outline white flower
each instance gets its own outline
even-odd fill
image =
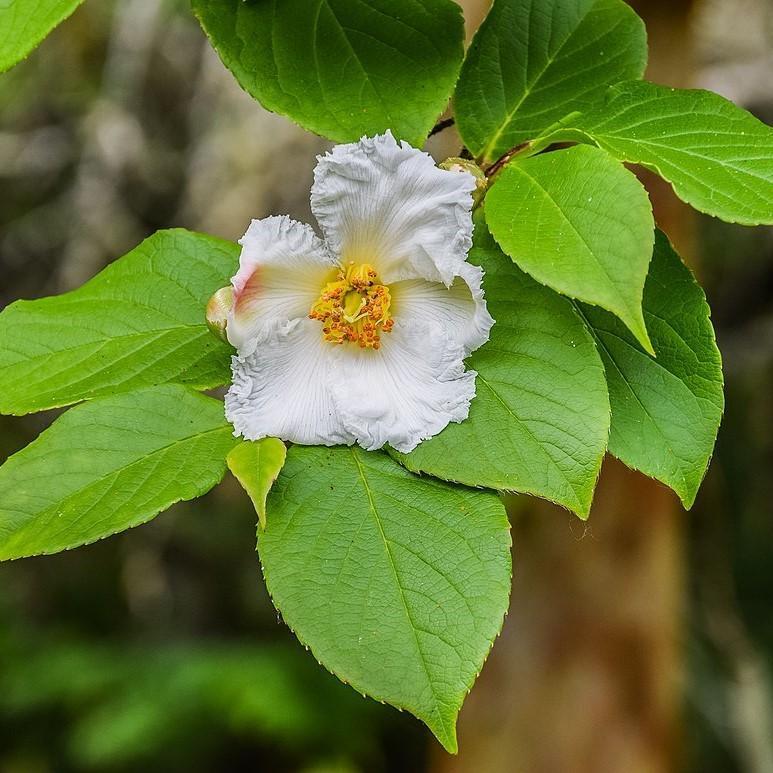
[[[492,323],[481,291],[482,269],[465,262],[472,238],[472,174],[439,170],[428,155],[387,134],[340,146],[318,159],[310,204],[325,237],[323,242],[310,227],[283,216],[253,221],[243,238],[239,272],[232,280],[234,304],[227,321],[227,337],[238,353],[232,360],[233,384],[226,397],[226,412],[237,433],[252,440],[271,435],[301,444],[359,444],[369,450],[388,444],[405,453],[442,430],[451,421],[464,421],[475,393],[475,371],[465,371],[463,359],[487,340]]]

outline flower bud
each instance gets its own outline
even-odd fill
[[[227,342],[226,328],[229,315],[233,307],[234,302],[233,293],[233,289],[230,285],[216,291],[211,297],[206,308],[206,319],[209,330],[217,337]]]
[[[454,172],[466,172],[470,174],[475,178],[476,184],[476,189],[472,192],[474,204],[476,207],[482,199],[486,191],[488,180],[484,172],[474,161],[457,157],[449,157],[438,165],[441,169]]]

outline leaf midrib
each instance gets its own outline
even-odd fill
[[[640,398],[634,387],[626,377],[622,369],[602,339],[596,328],[590,321],[576,302],[572,301],[576,310],[583,320],[598,346],[604,351],[625,384],[663,441],[665,446],[672,457],[679,462],[683,460],[674,452],[668,439],[664,434],[657,420],[653,417]],[[689,491],[685,472],[681,464],[677,464],[677,468],[682,481],[684,495],[687,495]],[[636,352],[642,354],[639,350],[624,339],[618,336],[619,340],[626,344]],[[654,359],[652,360],[670,375],[679,378]],[[683,380],[679,379],[693,396],[697,398],[687,384]]]
[[[547,189],[535,178],[526,171],[522,165],[512,164],[509,169],[513,173],[517,171],[529,179],[551,205],[554,211],[558,213],[562,221],[566,223],[581,242],[594,263],[601,269],[608,283],[608,287],[622,300],[624,308],[630,314],[632,320],[637,320],[638,316],[636,307],[631,307],[628,299],[620,293],[618,283],[613,279],[604,263],[598,257],[586,238],[578,229],[565,213],[563,209]],[[575,296],[580,300],[592,303],[598,303],[590,298],[582,298]]]
[[[395,562],[376,507],[372,491],[367,481],[364,468],[358,456],[358,452],[353,448],[349,448],[358,471],[359,476],[368,499],[370,511],[377,526],[379,534],[384,546],[385,553],[392,571],[406,617],[416,645],[416,649],[424,671],[430,691],[435,702],[434,713],[438,718],[443,729],[444,735],[449,738],[447,726],[440,707],[444,702],[438,697],[417,632],[417,628],[412,617],[397,570]]]
[[[335,22],[350,51],[353,58],[361,72],[364,80],[368,85],[377,99],[390,126],[394,124],[391,114],[380,92],[368,73],[356,51],[352,42],[347,34],[347,29],[342,24],[328,0],[320,0],[315,17],[313,28],[314,54],[320,92],[323,96],[323,100],[326,101],[322,87],[322,81],[316,46],[319,30],[319,23],[322,7],[326,7],[331,17]],[[328,107],[329,112],[340,126],[341,125],[336,114]]]
[[[33,512],[18,509],[10,511],[29,516],[28,520],[19,528],[14,530],[4,542],[3,547],[7,548],[13,545],[29,526],[37,520],[45,517],[55,510],[65,508],[75,498],[114,476],[121,474],[160,455],[179,445],[198,440],[211,434],[225,431],[231,429],[225,425],[177,439],[138,458],[131,462],[105,473],[74,490],[58,501],[45,507],[41,510]],[[134,496],[141,489],[136,489],[130,496]],[[0,510],[0,515],[5,512],[9,510]],[[93,506],[86,512],[93,510]]]
[[[489,390],[497,401],[503,406],[506,411],[527,433],[534,443],[536,447],[543,451],[544,455],[549,461],[551,465],[559,474],[574,495],[575,499],[574,505],[578,512],[585,512],[580,495],[573,483],[548,452],[525,423],[510,407],[504,399],[490,383],[479,373],[477,377]]]
[[[497,144],[505,130],[527,98],[532,94],[534,87],[559,57],[562,51],[569,41],[576,33],[579,27],[591,11],[592,3],[577,24],[561,43],[552,56],[549,56],[547,62],[534,79],[527,83],[522,96],[508,113],[495,133],[485,147],[481,155],[485,159],[489,159],[490,154]],[[533,2],[530,6],[530,14],[533,10]]]
[[[197,337],[202,337],[208,332],[206,327],[201,324],[190,324],[165,328],[161,328],[115,336],[104,336],[95,340],[61,348],[35,355],[30,356],[2,366],[6,368],[14,368],[22,365],[26,367],[31,363],[42,360],[49,360],[55,357],[70,354],[91,347],[95,349],[91,354],[97,354],[102,348],[115,342],[127,342],[133,339],[148,337],[152,339],[148,344],[152,344],[160,340],[169,333],[181,331],[189,329],[198,331],[198,335],[191,338],[190,342],[195,341]],[[110,362],[105,368],[114,363]]]

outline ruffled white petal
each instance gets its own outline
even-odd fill
[[[335,348],[335,367],[331,374],[331,386],[335,404],[345,430],[353,436],[361,446],[369,450],[377,449],[388,443],[398,451],[409,452],[423,440],[436,435],[452,421],[461,422],[468,416],[470,403],[475,394],[475,371],[464,371],[463,352],[438,326],[416,323],[396,323],[392,332],[382,336],[380,350],[364,349],[344,345]]]
[[[292,220],[285,215],[252,221],[246,233],[239,242],[242,246],[239,272],[233,277],[234,307],[227,323],[227,337],[242,356],[253,352],[262,327],[275,321],[305,318],[337,265],[311,227]]]
[[[408,324],[440,325],[455,345],[463,348],[465,357],[488,340],[490,331],[494,321],[487,309],[482,288],[483,272],[481,268],[465,262],[459,267],[459,274],[449,288],[442,284],[419,279],[407,280],[391,284],[392,312],[395,317]]]
[[[419,278],[450,284],[472,245],[472,192],[475,188],[475,180],[471,174],[438,169],[430,156],[404,143],[397,144],[391,132],[372,138],[363,138],[358,143],[339,145],[318,160],[311,197],[312,210],[320,224],[329,247],[342,262],[370,263],[376,268],[384,282],[389,283],[402,279]]]
[[[354,436],[345,430],[336,411],[331,391],[333,356],[338,347],[323,341],[319,322],[307,319],[296,320],[268,325],[261,328],[253,354],[232,357],[233,383],[226,396],[226,416],[234,426],[236,434],[251,440],[271,436],[302,444],[336,445],[354,443]]]

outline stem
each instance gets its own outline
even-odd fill
[[[486,177],[491,178],[496,175],[500,170],[516,156],[531,146],[532,141],[527,141],[517,145],[509,150],[490,166],[484,170]]]
[[[429,134],[429,137],[431,137],[454,125],[456,120],[453,118],[449,118],[438,122],[433,128]]]

